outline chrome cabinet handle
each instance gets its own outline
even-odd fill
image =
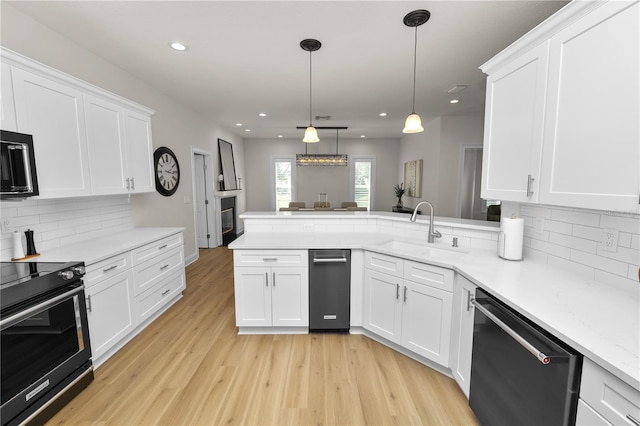
[[[546,365],[550,363],[551,359],[525,339],[483,306],[476,300],[474,299],[471,303],[481,312],[486,316],[528,351],[536,357],[542,364]]]
[[[89,294],[86,298],[87,311],[90,312],[92,312],[91,296]]]
[[[275,258],[263,258],[262,260],[266,262],[277,261],[277,258],[273,257]]]
[[[130,178],[126,178],[126,184],[127,190],[128,190],[132,189],[130,187]]]
[[[103,269],[104,274],[105,273],[113,270],[117,268],[118,267],[117,265],[113,265],[113,266],[106,268]]]
[[[474,299],[471,293],[471,291],[467,291],[467,296],[466,311],[470,311],[472,308],[472,304],[473,306]]]
[[[627,413],[626,418],[629,420],[634,424],[638,426],[640,426],[640,421],[633,417],[632,415],[628,414]]]
[[[132,191],[135,190],[135,186],[134,179],[132,176],[131,181],[131,189]]]
[[[396,300],[400,299],[399,298],[399,288],[400,286],[397,282],[396,287]]]
[[[407,300],[407,286],[404,286],[404,290],[403,301],[406,302]]]
[[[167,244],[165,244],[163,245],[158,247],[159,250],[161,250],[167,247]]]
[[[163,270],[169,267],[169,264],[166,264],[158,269]]]
[[[161,293],[161,296],[165,296],[166,295],[169,293],[170,293],[171,289],[169,289],[165,290],[165,291]]]
[[[266,287],[268,287],[268,272],[265,272],[265,277]]]
[[[532,177],[529,173],[527,183],[527,188],[526,195],[527,197],[531,197],[533,195],[532,184],[535,180],[536,179]]]
[[[272,274],[272,287],[275,287],[276,285],[276,275],[274,271]]]

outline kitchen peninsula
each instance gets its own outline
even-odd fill
[[[245,234],[228,246],[233,249],[236,272],[236,315],[240,333],[308,332],[303,317],[299,327],[280,328],[271,323],[264,326],[244,327],[240,317],[242,301],[238,286],[238,271],[246,267],[247,254],[257,259],[256,268],[265,258],[269,268],[277,268],[279,256],[296,253],[299,260],[298,267],[306,271],[307,261],[305,254],[308,249],[351,249],[351,333],[362,333],[456,379],[456,358],[461,351],[458,337],[460,308],[456,300],[464,282],[484,289],[521,314],[581,353],[589,360],[619,380],[633,393],[640,390],[640,380],[638,291],[617,289],[608,284],[586,279],[570,270],[554,266],[525,255],[524,261],[514,262],[501,259],[496,255],[499,223],[435,217],[434,226],[442,235],[434,244],[427,244],[428,217],[421,217],[414,223],[409,222],[407,215],[383,212],[248,212],[240,216],[245,222]],[[428,267],[435,271],[450,272],[454,277],[453,282],[442,284],[445,290],[453,293],[454,297],[444,301],[451,314],[441,325],[447,346],[441,349],[440,356],[423,355],[382,334],[370,321],[369,273],[376,258],[386,261],[398,260],[406,265]],[[457,248],[451,247],[454,236],[458,240]]]

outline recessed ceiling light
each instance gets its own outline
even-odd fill
[[[361,135],[360,138],[365,138],[366,136],[365,135]]]
[[[236,123],[236,126],[240,127],[244,124],[241,123]]]
[[[268,115],[265,113],[259,113],[258,115],[261,117],[265,117]]]
[[[457,99],[452,99],[449,101],[451,104],[455,104],[459,102],[459,100]]]
[[[178,51],[184,51],[188,50],[188,47],[185,45],[179,42],[171,42],[170,45],[171,48]]]
[[[248,129],[245,129],[245,132],[249,132],[252,130]]]
[[[379,114],[379,116],[384,117],[388,116],[387,115],[387,113],[385,112],[383,112]]]
[[[283,138],[283,135],[279,135],[276,137],[280,138]]]

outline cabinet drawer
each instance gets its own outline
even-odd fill
[[[453,292],[453,271],[448,269],[411,261],[405,261],[404,266],[404,278],[411,281],[422,284],[441,289],[446,291]]]
[[[96,263],[92,264],[86,266],[86,274],[84,278],[85,285],[87,288],[100,282],[105,279],[131,268],[132,267],[131,252],[125,252]]]
[[[179,269],[184,269],[183,249],[180,247],[165,253],[161,256],[151,259],[134,267],[135,277],[135,296],[139,295],[154,285],[157,281]]]
[[[234,250],[234,266],[293,266],[308,266],[308,252],[305,250],[271,250],[267,251],[261,250]]]
[[[403,278],[403,266],[404,262],[403,259],[373,252],[366,252],[365,257],[365,268],[385,273],[396,277]]]
[[[607,421],[581,399],[579,398],[578,403],[576,421],[576,426],[609,426],[612,424]]]
[[[634,418],[637,425],[640,420],[640,393],[629,385],[605,370],[587,358],[584,358],[580,395],[583,400],[605,419],[613,424],[629,425],[634,424],[629,418]]]
[[[183,235],[182,232],[175,234],[138,248],[132,251],[133,260],[134,266],[160,255],[176,247],[180,247],[183,248]]]
[[[184,271],[180,271],[163,279],[143,294],[135,298],[135,311],[138,324],[140,324],[151,316],[172,299],[186,288]]]

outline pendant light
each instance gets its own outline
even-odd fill
[[[428,21],[430,17],[430,12],[423,9],[415,10],[409,13],[404,17],[403,21],[406,26],[415,27],[414,46],[414,58],[413,81],[413,101],[411,114],[407,117],[403,131],[403,133],[417,133],[425,131],[421,123],[421,119],[419,115],[415,113],[416,80],[417,45],[417,31],[418,27]]]
[[[306,39],[299,42],[302,49],[309,52],[310,64],[310,71],[309,73],[310,77],[309,100],[309,126],[306,128],[303,140],[303,142],[308,143],[314,143],[319,142],[319,138],[317,132],[317,130],[313,127],[311,118],[312,116],[312,70],[311,53],[320,49],[321,44],[318,40],[312,39]]]

